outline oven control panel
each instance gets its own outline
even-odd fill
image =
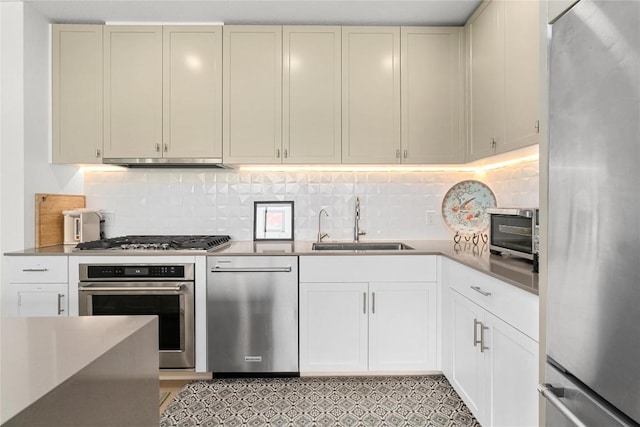
[[[173,279],[188,279],[186,276],[185,265],[140,265],[126,264],[118,265],[103,264],[99,265],[83,265],[81,268],[85,274],[81,274],[81,279],[137,279],[158,279],[162,278]]]

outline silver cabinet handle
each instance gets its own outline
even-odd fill
[[[491,140],[490,144],[491,148],[495,148],[497,143],[495,138],[491,138]]]
[[[46,268],[27,268],[22,270],[24,272],[46,272],[49,270]]]
[[[404,160],[405,159],[409,158],[408,157],[408,151],[406,148],[403,153]]]
[[[540,133],[540,121],[538,120],[536,120],[534,127],[536,131],[536,133]]]
[[[149,291],[160,291],[167,292],[172,291],[177,292],[181,290],[184,286],[184,284],[180,284],[173,287],[137,287],[133,286],[129,287],[121,286],[123,287],[112,286],[114,287],[108,286],[101,287],[99,286],[82,286],[78,287],[78,291],[100,291],[113,292],[111,291],[119,292],[126,291],[126,292]]]
[[[367,296],[366,292],[363,292],[363,314],[366,314],[367,302]]]
[[[286,149],[284,149],[284,158],[288,158],[288,150]]]
[[[479,341],[480,346],[480,350],[483,354],[484,352],[484,351],[489,349],[489,347],[485,347],[484,342],[484,337],[485,339],[484,332],[484,331],[489,329],[488,327],[484,326],[485,325],[481,322],[479,322],[480,326],[480,343]]]
[[[280,149],[276,149],[276,158],[280,158]]]
[[[155,150],[156,152],[160,152],[161,148],[160,144],[156,143],[155,146]]]
[[[474,331],[473,342],[473,346],[476,347],[480,342],[477,338],[477,326],[482,324],[478,320],[474,318],[474,326],[473,324]]]
[[[263,272],[269,273],[276,272],[292,272],[292,266],[282,267],[259,267],[255,268],[249,267],[236,268],[230,267],[221,267],[217,266],[211,269],[212,273],[240,272],[260,273]]]
[[[484,296],[490,296],[491,294],[490,292],[484,291],[479,287],[477,286],[471,286],[471,290],[472,289],[477,292],[483,295]]]
[[[100,148],[96,148],[96,158],[100,158],[101,156],[101,152]]]
[[[375,292],[373,292],[372,295],[372,314],[375,314]]]
[[[397,149],[396,152],[396,158],[400,159],[398,158],[400,158],[400,149]]]
[[[58,293],[57,298],[58,296],[58,308],[57,312],[59,316],[61,314],[65,311],[64,310],[62,307],[62,298],[65,296],[62,294]]]
[[[537,388],[538,392],[541,394],[568,419],[577,427],[587,427],[587,425],[574,414],[559,398],[564,397],[564,388],[559,388],[553,387],[549,384],[539,384]]]
[[[163,146],[164,150],[164,152],[168,152],[168,144],[164,144]]]

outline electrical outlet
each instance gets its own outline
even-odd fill
[[[428,210],[426,212],[426,224],[429,225],[433,225],[435,220],[435,213],[437,212]]]
[[[104,226],[107,227],[111,227],[114,225],[115,221],[115,213],[112,211],[101,211],[101,214],[104,221]]]

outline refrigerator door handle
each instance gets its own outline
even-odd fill
[[[540,394],[544,397],[569,420],[577,427],[588,427],[585,423],[576,416],[559,398],[564,397],[564,388],[553,387],[549,384],[539,384],[537,388]]]

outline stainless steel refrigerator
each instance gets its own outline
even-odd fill
[[[552,25],[550,61],[549,184],[547,359],[546,381],[539,388],[546,398],[546,425],[555,427],[579,425],[590,426],[638,425],[640,421],[640,73],[639,62],[640,40],[640,0],[600,1],[582,0]]]

